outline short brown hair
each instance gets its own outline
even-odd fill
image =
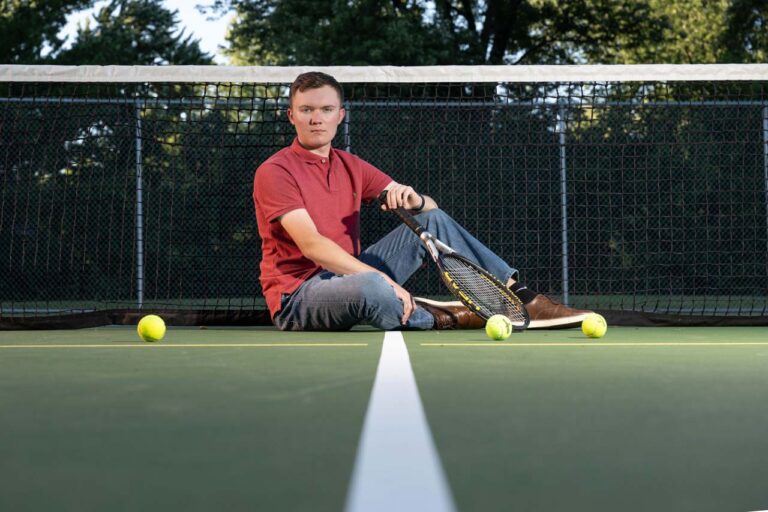
[[[309,89],[316,89],[325,86],[330,86],[335,89],[339,97],[341,105],[344,101],[344,96],[342,87],[339,83],[333,76],[320,72],[307,72],[298,76],[290,86],[289,105],[292,105],[293,98],[296,92],[303,92]]]

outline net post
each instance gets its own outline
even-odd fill
[[[136,300],[138,309],[143,309],[144,293],[144,243],[143,220],[143,195],[142,140],[141,107],[141,100],[135,100],[135,118],[136,122],[135,139],[135,158],[136,180],[136,255],[137,285],[137,295]]]
[[[569,306],[569,276],[568,257],[569,253],[568,248],[568,214],[567,191],[567,171],[566,148],[566,123],[567,107],[565,104],[566,99],[560,98],[558,102],[556,130],[558,134],[558,139],[560,155],[561,207],[561,234],[562,240],[561,244],[562,262],[562,303]]]

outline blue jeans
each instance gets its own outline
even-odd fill
[[[396,295],[394,290],[380,274],[373,272],[344,275],[338,275],[328,271],[322,271],[306,281],[292,294],[283,296],[281,310],[274,316],[274,323],[281,330],[306,330],[323,331],[346,330],[358,324],[366,324],[384,330],[407,329],[432,329],[434,322],[433,315],[418,306],[412,313],[406,324],[402,326],[403,303]],[[421,266],[428,254],[418,237],[406,225],[401,225],[361,253],[359,260],[385,273],[401,286]],[[470,234],[442,210],[434,209],[417,215],[416,219],[432,234],[461,254],[472,260],[504,282],[517,272]]]

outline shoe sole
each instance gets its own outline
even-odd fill
[[[438,307],[464,306],[464,304],[458,300],[454,301],[437,301],[420,297],[413,297],[415,301],[421,302]]]
[[[531,320],[528,329],[562,329],[580,327],[582,322],[589,313],[586,313],[569,317],[565,317],[542,320]]]

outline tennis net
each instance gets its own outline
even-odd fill
[[[712,65],[708,66],[543,66],[316,68],[336,76],[345,87],[347,116],[334,145],[363,157],[398,180],[435,197],[442,208],[517,269],[526,285],[575,306],[602,311],[613,324],[767,324],[768,312],[768,65]],[[258,280],[260,249],[251,196],[254,169],[270,155],[291,142],[295,134],[285,115],[289,83],[306,68],[0,66],[0,328],[72,327],[133,322],[142,312],[158,312],[176,324],[269,324]],[[391,216],[363,207],[363,247],[396,226]],[[405,286],[415,294],[438,298],[445,294],[433,272],[418,272]]]

